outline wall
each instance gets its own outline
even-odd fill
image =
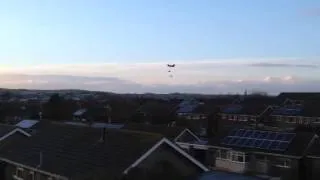
[[[13,175],[16,174],[16,169],[17,167],[11,164],[7,164],[4,171],[5,175],[5,179],[3,180],[11,180],[13,179]],[[30,169],[23,168],[23,174],[25,177],[25,179],[30,172],[34,172],[35,180],[47,180],[50,176],[29,170]]]
[[[138,165],[138,168],[149,169],[153,167],[159,162],[163,161],[164,160],[169,161],[174,167],[178,169],[180,173],[184,176],[194,176],[198,174],[203,172],[203,170],[202,170],[179,153],[167,145],[163,144],[155,151],[148,157]]]
[[[249,166],[249,163],[240,162],[236,162],[228,160],[222,159],[216,159],[215,164],[217,169],[226,170],[232,172],[240,173],[244,173],[248,170]]]
[[[320,159],[310,158],[308,158],[305,163],[307,171],[307,175],[306,179],[314,180],[318,180],[320,176]]]

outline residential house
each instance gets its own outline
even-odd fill
[[[265,121],[268,117],[268,116],[271,112],[272,108],[272,104],[276,103],[276,99],[272,97],[256,96],[252,95],[252,96],[248,95],[248,96],[236,98],[233,103],[226,106],[221,110],[221,119],[222,121],[238,123],[249,124],[251,123],[256,124]]]
[[[286,99],[281,106],[275,107],[270,115],[270,116],[275,125],[282,127],[295,127],[298,125],[312,126],[316,126],[320,125],[320,113],[319,108],[318,108],[320,104],[319,101],[304,101],[298,100]]]
[[[175,120],[175,112],[176,104],[167,101],[161,100],[155,100],[151,99],[141,104],[139,108],[136,111],[135,116],[132,116],[131,122],[137,122],[153,124],[166,124]]]
[[[122,129],[144,132],[161,134],[162,135],[168,139],[175,142],[175,141],[179,140],[180,141],[188,139],[189,140],[198,140],[198,138],[194,133],[193,131],[187,128],[175,126],[174,127],[163,125],[139,124],[141,123],[126,123],[122,128]]]
[[[65,125],[61,124],[52,123],[44,125],[29,137],[11,136],[5,139],[5,142],[0,145],[1,179],[10,179],[23,180],[21,179],[58,180],[72,179],[81,180],[110,180],[119,179],[124,177],[129,173],[131,169],[138,168],[142,169],[147,172],[149,168],[156,166],[159,163],[165,161],[170,163],[182,175],[186,177],[195,175],[208,170],[206,167],[185,152],[171,141],[159,134],[153,133],[147,133],[125,130],[117,130]]]
[[[272,131],[249,129],[244,129],[239,128],[227,131],[208,140],[207,143],[200,142],[184,143],[184,148],[188,148],[189,143],[189,151],[192,156],[196,149],[198,154],[201,149],[206,161],[205,164],[213,169],[222,171],[239,173],[244,174],[249,174],[257,176],[270,177],[279,177],[292,180],[306,177],[306,174],[301,170],[304,166],[303,160],[306,155],[307,151],[311,146],[317,137],[314,133],[304,132],[296,132]],[[177,142],[178,146],[181,143]]]

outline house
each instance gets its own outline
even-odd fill
[[[163,125],[153,125],[149,124],[133,123],[126,123],[122,128],[122,129],[144,132],[161,134],[162,135],[168,139],[174,141],[175,141],[178,139],[182,139],[189,138],[190,136],[197,139],[198,138],[192,131],[192,130],[182,127],[174,126],[174,127]]]
[[[148,169],[164,161],[174,166],[178,173],[184,176],[192,176],[209,170],[206,167],[185,152],[175,144],[166,138],[159,134],[153,133],[147,133],[125,130],[117,130],[65,125],[54,123],[44,125],[29,137],[13,136],[8,137],[0,146],[1,175],[2,179],[15,179],[19,180],[26,179],[38,179],[42,180],[53,179],[65,180],[66,179],[89,180],[104,179],[117,179],[125,177],[132,169],[141,168],[147,173]]]
[[[304,168],[304,163],[303,161],[309,149],[318,137],[318,136],[313,133],[307,132],[301,132],[269,131],[265,130],[237,128],[223,132],[220,132],[220,134],[207,140],[207,142],[202,141],[194,142],[184,142],[182,148],[186,149],[192,156],[202,156],[203,163],[215,170],[244,174],[248,174],[265,177],[281,177],[284,179],[297,179],[305,178],[307,174],[300,170]],[[178,142],[176,143],[179,145],[182,143]]]
[[[140,105],[140,106],[136,111],[134,115],[131,119],[132,122],[137,122],[155,124],[165,124],[169,122],[172,122],[175,118],[175,112],[176,104],[167,101],[159,100],[148,100]]]
[[[270,116],[272,120],[275,124],[279,126],[292,127],[296,127],[297,125],[316,126],[320,125],[320,112],[318,108],[320,104],[319,101],[315,101],[311,100],[307,101],[298,100],[286,99],[281,106],[279,106],[273,109],[272,113],[270,113]]]
[[[26,137],[30,137],[31,135],[27,132],[23,130],[22,129],[11,125],[7,125],[1,124],[0,127],[0,143],[8,138],[13,135],[21,135]]]
[[[233,103],[226,106],[221,110],[221,119],[224,121],[234,121],[235,123],[244,122],[245,124],[250,123],[255,123],[264,121],[268,116],[270,113],[272,109],[272,104],[275,103],[275,99],[271,97],[249,96],[247,96],[242,99],[240,98],[235,99]]]
[[[178,116],[187,119],[195,119],[193,120],[206,119],[205,114],[197,112],[194,112],[199,105],[203,105],[204,104],[194,99],[189,99],[191,100],[184,100],[178,105],[177,110],[176,112]]]

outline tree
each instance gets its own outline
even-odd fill
[[[220,115],[221,111],[220,113],[220,108],[216,107],[213,112],[209,114],[207,119],[208,121],[207,136],[210,137],[211,137],[217,133],[219,129],[219,122],[221,118]]]

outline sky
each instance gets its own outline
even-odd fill
[[[44,1],[32,0],[0,1],[0,86],[10,88],[69,89],[74,88],[121,92],[155,92],[164,93],[177,92],[210,93],[229,93],[242,92],[246,89],[250,91],[266,91],[270,93],[277,93],[283,91],[320,91],[320,0],[244,0],[240,1],[228,0],[127,0],[48,0]],[[176,64],[169,74],[167,64]]]

